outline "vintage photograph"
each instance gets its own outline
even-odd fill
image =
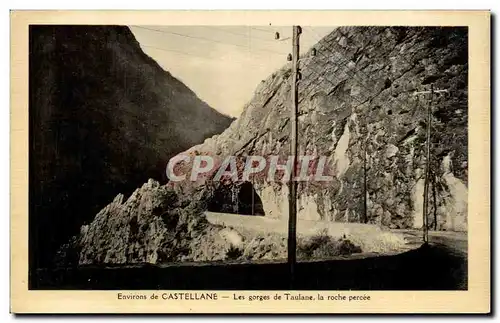
[[[29,25],[29,290],[468,290],[468,148],[469,31],[467,26],[380,26],[240,25]]]

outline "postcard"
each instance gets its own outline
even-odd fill
[[[490,11],[11,11],[11,312],[20,313],[490,313]]]

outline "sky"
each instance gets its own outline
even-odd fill
[[[287,62],[287,54],[291,52],[292,44],[291,38],[292,27],[281,26],[277,27],[271,26],[129,26],[140,44],[143,51],[158,62],[160,66],[180,80],[195,92],[197,96],[219,111],[229,116],[238,117],[246,103],[251,99],[258,84]],[[302,27],[303,32],[300,37],[300,53],[305,52],[336,27]],[[280,32],[280,40],[275,40],[275,32]]]

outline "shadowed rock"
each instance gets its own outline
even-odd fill
[[[123,26],[52,26],[32,25],[30,29],[30,100],[29,104],[30,120],[30,261],[35,267],[48,265],[57,247],[78,232],[78,228],[89,221],[120,192],[127,195],[150,178],[165,182],[165,165],[172,156],[225,129],[232,122],[230,118],[217,112],[196,96],[188,87],[161,68],[157,63],[144,53],[128,28]]]

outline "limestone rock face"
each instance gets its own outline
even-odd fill
[[[449,93],[433,96],[432,107],[431,167],[428,219],[430,227],[442,230],[467,230],[467,32],[466,28],[340,27],[316,44],[317,56],[305,55],[298,60],[302,77],[298,85],[298,98],[299,106],[298,131],[299,155],[326,156],[326,165],[334,179],[326,184],[312,181],[299,183],[299,217],[317,220],[374,223],[393,228],[422,227],[422,209],[424,181],[428,94],[414,95],[416,91],[429,90],[431,82],[435,89],[446,89]],[[241,116],[225,131],[188,150],[185,155],[212,155],[220,161],[229,155],[242,156],[256,155],[285,157],[289,155],[291,66],[286,65],[259,85],[252,100],[247,104]],[[282,183],[256,182],[252,183],[266,216],[278,217],[287,216],[288,200],[288,188]],[[227,186],[214,186],[213,190],[228,190]]]

